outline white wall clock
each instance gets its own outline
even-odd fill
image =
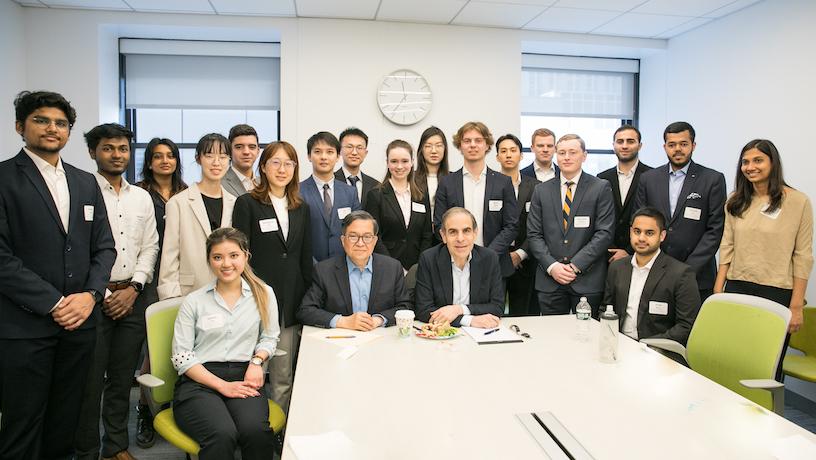
[[[423,119],[430,111],[432,104],[432,92],[425,78],[412,70],[402,69],[390,73],[384,77],[379,86],[377,93],[377,100],[380,111],[387,119],[396,124],[405,126],[417,123]]]

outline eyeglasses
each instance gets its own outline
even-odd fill
[[[350,145],[345,145],[344,144],[343,149],[349,152],[355,151],[355,150],[361,153],[366,151],[366,147],[362,145],[356,145],[358,146]]]
[[[205,152],[207,153],[202,154],[201,156],[209,161],[213,161],[217,158],[221,161],[225,162],[230,160],[230,155],[223,153]]]
[[[363,235],[359,235],[352,233],[344,236],[352,245],[356,245],[361,239],[365,245],[371,244],[376,236],[372,234],[368,233]]]
[[[279,159],[271,159],[268,163],[272,168],[276,170],[283,166],[288,170],[293,170],[297,163],[291,160],[282,161]]]
[[[32,117],[32,122],[36,125],[42,128],[47,128],[53,123],[55,127],[59,130],[65,130],[70,129],[71,125],[68,120],[62,119],[53,120],[47,117],[37,116]]]
[[[511,325],[509,328],[518,335],[525,338],[529,339],[533,338],[529,334],[520,330],[519,326],[515,325]]]

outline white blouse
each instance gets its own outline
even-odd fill
[[[270,198],[277,217],[279,228],[284,240],[288,239],[289,224],[288,209],[288,200],[286,196],[279,198],[270,193]]]

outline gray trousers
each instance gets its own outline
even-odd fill
[[[286,355],[273,357],[270,362],[268,368],[271,391],[271,399],[281,407],[285,414],[288,414],[292,391],[297,354],[301,337],[300,335],[302,328],[301,324],[281,329],[278,347],[279,350],[287,351]]]

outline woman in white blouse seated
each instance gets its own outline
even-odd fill
[[[262,390],[264,379],[263,363],[275,352],[279,336],[278,308],[273,290],[254,275],[248,264],[249,255],[246,236],[234,228],[220,228],[211,233],[206,242],[207,261],[217,280],[187,295],[179,311],[175,324],[172,348],[172,363],[181,376],[176,385],[173,404],[175,421],[180,428],[200,445],[199,459],[233,459],[236,447],[240,447],[243,460],[271,458],[275,443],[274,434],[269,425],[268,401]]]

